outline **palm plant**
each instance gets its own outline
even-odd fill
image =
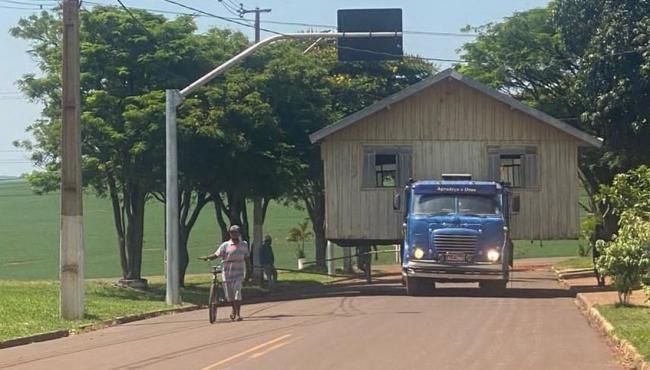
[[[296,254],[297,258],[305,258],[304,245],[305,247],[305,241],[313,236],[313,232],[309,230],[309,219],[305,219],[303,222],[299,223],[297,227],[290,229],[287,237],[287,241],[292,242],[298,243],[298,249]]]

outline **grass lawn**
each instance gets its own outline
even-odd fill
[[[122,316],[142,313],[170,308],[164,302],[164,281],[162,277],[152,277],[151,282],[151,290],[145,293],[130,289],[120,288],[105,280],[87,280],[86,285],[86,318],[78,321],[65,321],[58,317],[58,300],[59,284],[55,281],[0,281],[0,341],[23,336],[64,329],[74,329],[84,325],[100,322]],[[293,290],[306,287],[316,287],[335,280],[335,278],[317,274],[299,273],[284,273],[280,272],[277,287],[273,289],[274,293]],[[201,275],[189,275],[182,295],[184,302],[194,304],[205,304],[208,300],[210,277]],[[258,297],[269,293],[268,289],[252,286],[245,286],[243,294],[245,298]]]
[[[0,184],[0,251],[0,279],[18,280],[41,279],[54,279],[58,278],[59,230],[59,193],[54,193],[40,196],[33,194],[26,182],[21,180],[2,180]],[[119,266],[115,232],[112,217],[112,212],[108,199],[101,199],[90,193],[85,193],[84,198],[85,248],[85,269],[87,278],[101,278],[118,277],[121,273]],[[264,231],[274,237],[274,249],[277,267],[295,269],[297,265],[295,255],[296,245],[286,241],[287,232],[307,217],[305,211],[273,202],[269,207]],[[142,273],[144,277],[162,275],[164,256],[164,206],[153,199],[147,204],[146,215]],[[219,234],[212,205],[208,205],[202,213],[191,235],[189,246],[191,259],[187,273],[209,273],[209,266],[193,258],[215,251]],[[578,241],[545,241],[541,247],[538,242],[515,241],[515,258],[562,256],[576,256]],[[396,263],[394,253],[382,253],[374,263],[383,265]],[[314,259],[313,243],[309,242],[305,251],[309,262]],[[342,255],[342,248],[336,248],[335,258]],[[337,267],[343,266],[341,260],[334,262]],[[389,251],[393,247],[380,247],[381,250]]]
[[[614,326],[616,335],[629,341],[639,352],[644,357],[646,361],[650,361],[650,307],[617,307],[613,305],[605,305],[596,307],[600,313]]]
[[[578,240],[553,240],[543,241],[540,245],[540,241],[516,240],[514,243],[514,258],[530,258],[553,257],[577,256],[577,252],[580,241]]]
[[[554,265],[555,269],[559,271],[572,269],[593,268],[593,261],[591,256],[586,257],[576,257],[565,260],[559,262]]]
[[[87,282],[86,287],[86,316],[84,320],[76,321],[66,321],[59,318],[58,304],[59,284],[53,281],[36,281],[32,282],[18,281],[0,281],[0,339],[3,340],[45,332],[64,329],[78,328],[79,326],[130,314],[135,314],[167,308],[162,299],[155,299],[133,290],[121,289],[114,287],[107,283],[97,282]]]

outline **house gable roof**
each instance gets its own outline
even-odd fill
[[[510,107],[535,118],[572,136],[580,140],[583,146],[588,146],[601,147],[603,143],[601,139],[591,135],[536,109],[530,107],[509,96],[465,76],[452,69],[446,69],[446,70],[412,85],[344,118],[337,122],[327,126],[320,130],[311,134],[310,139],[312,143],[316,143],[333,134],[389,106],[407,98],[447,78],[451,78],[463,84],[481,92],[507,105]]]

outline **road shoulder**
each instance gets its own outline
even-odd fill
[[[650,365],[631,342],[617,335],[615,326],[609,321],[605,317],[598,309],[600,305],[614,305],[618,300],[616,291],[609,287],[598,287],[592,270],[591,275],[587,271],[573,272],[558,271],[554,269],[557,277],[560,284],[574,293],[576,298],[574,302],[591,326],[600,332],[606,339],[609,345],[614,348],[625,366],[632,369],[645,370],[650,370]],[[638,291],[632,295],[633,299],[632,304],[639,306],[645,306],[643,291]]]

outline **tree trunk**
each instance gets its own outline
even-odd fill
[[[126,214],[127,218],[126,235],[126,252],[128,269],[126,278],[130,280],[137,280],[141,279],[142,252],[143,244],[146,194],[135,187],[127,187],[123,195],[124,199],[130,200],[126,204]]]
[[[189,255],[188,244],[192,229],[195,225],[200,213],[204,207],[212,199],[206,193],[200,192],[196,194],[196,201],[193,201],[193,190],[183,190],[181,194],[179,213],[179,285],[184,288],[184,279],[189,262]]]
[[[221,233],[221,241],[224,241],[228,239],[228,225],[224,219],[224,213],[227,213],[221,197],[219,194],[212,194],[212,198],[214,206],[217,223],[220,229]]]
[[[107,174],[109,192],[112,208],[115,228],[116,230],[118,242],[118,252],[122,274],[122,278],[126,279],[128,272],[128,267],[126,253],[126,242],[125,235],[124,216],[123,207],[121,207],[119,197],[116,186],[115,180],[111,173]]]
[[[600,185],[610,183],[613,178],[612,171],[597,166],[590,166],[594,162],[594,158],[590,158],[595,154],[594,152],[588,153],[581,155],[580,162],[580,179],[589,197],[590,211],[598,217],[599,221],[589,238],[592,252],[592,259],[597,283],[600,287],[605,285],[605,277],[601,276],[596,266],[596,262],[600,255],[600,251],[596,247],[596,240],[611,241],[613,236],[618,230],[618,217],[610,212],[607,204],[595,201],[595,197],[600,189]]]
[[[189,264],[189,257],[188,244],[189,230],[185,230],[185,227],[181,227],[179,231],[179,267],[179,287],[185,287],[184,280],[186,273],[187,268]]]

